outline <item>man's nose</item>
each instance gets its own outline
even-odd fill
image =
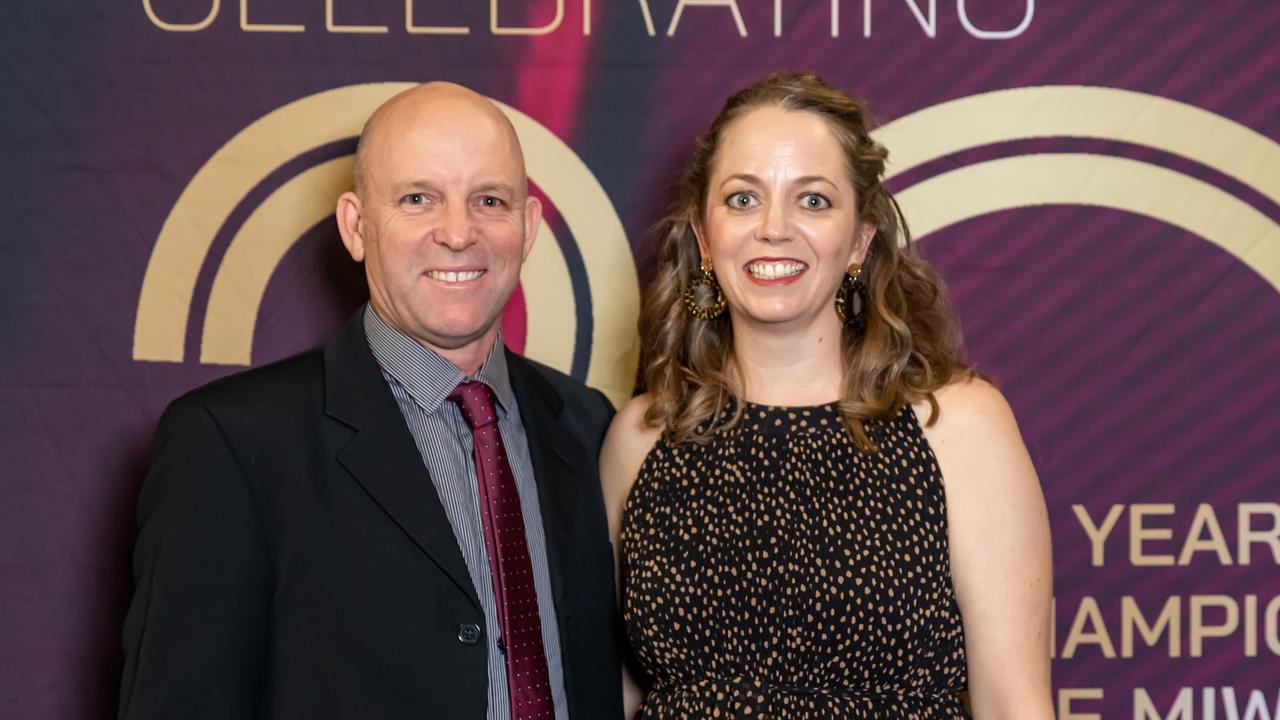
[[[446,204],[437,233],[437,241],[453,250],[460,250],[465,248],[473,242],[472,235],[472,225],[468,210],[464,203],[452,202]]]

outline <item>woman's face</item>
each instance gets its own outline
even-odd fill
[[[764,106],[747,112],[726,126],[711,168],[706,206],[695,228],[703,258],[710,257],[735,323],[744,322],[778,327],[838,322],[832,301],[850,263],[861,262],[876,228],[857,217],[855,191],[844,162],[844,152],[827,122],[815,113]]]

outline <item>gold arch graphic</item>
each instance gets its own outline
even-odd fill
[[[889,178],[937,158],[968,149],[1005,141],[1049,137],[1070,137],[1104,139],[1146,146],[1193,160],[1250,186],[1275,203],[1280,204],[1280,144],[1247,127],[1198,107],[1156,96],[1113,88],[1082,86],[1036,86],[996,91],[962,98],[926,108],[879,127],[872,135],[891,149],[892,162],[885,175]],[[1125,210],[1167,222],[1204,238],[1232,254],[1280,291],[1280,227],[1274,219],[1214,186],[1157,165],[1096,154],[1049,153],[1019,156],[962,167],[914,184],[897,195],[918,238],[963,220],[1000,210],[1051,204],[1079,204]]]
[[[136,360],[181,362],[197,276],[218,230],[242,198],[280,164],[316,147],[355,136],[372,109],[413,83],[381,83],[342,87],[305,97],[267,114],[238,133],[212,156],[184,189],[162,228],[143,279],[135,325],[133,355]],[[632,331],[639,309],[638,281],[625,232],[610,200],[589,169],[563,141],[524,113],[498,102],[513,123],[524,147],[530,176],[554,202],[579,245],[592,298],[593,343],[587,381],[618,403],[629,396],[638,358],[638,345]],[[339,158],[299,174],[273,193],[236,232],[215,277],[202,334],[201,361],[245,365],[250,361],[254,326],[269,277],[294,241],[332,211],[332,201],[349,183],[350,158]],[[571,288],[567,266],[552,233],[547,229],[540,234],[521,278],[528,306],[529,333],[525,353],[562,370],[569,370],[576,331]]]
[[[903,210],[920,237],[962,221],[1000,210],[1055,204],[1087,205],[1123,210],[1161,220],[1199,236],[1229,252],[1280,291],[1280,226],[1255,208],[1208,183],[1159,166],[1128,159],[1090,154],[1039,154],[997,159],[960,168],[915,184],[897,195]]]
[[[1198,107],[1157,96],[1114,88],[1086,86],[1036,86],[995,91],[961,98],[925,108],[880,127],[872,134],[892,151],[888,178],[921,164],[952,153],[992,143],[1046,137],[1096,138],[1142,145],[1185,157],[1232,177],[1262,193],[1273,202],[1280,204],[1280,144],[1241,124]]]

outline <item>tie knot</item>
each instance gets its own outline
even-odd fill
[[[482,382],[474,381],[463,381],[447,398],[459,405],[462,416],[471,430],[495,423],[497,419],[493,392],[489,386]]]

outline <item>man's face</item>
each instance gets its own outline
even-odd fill
[[[365,139],[362,198],[356,198],[358,218],[352,238],[343,237],[356,260],[364,259],[373,307],[393,327],[438,350],[457,350],[479,342],[487,347],[497,333],[499,315],[519,280],[520,267],[530,251],[541,213],[537,199],[528,197],[520,149],[507,124],[473,102],[446,99],[393,109]]]

